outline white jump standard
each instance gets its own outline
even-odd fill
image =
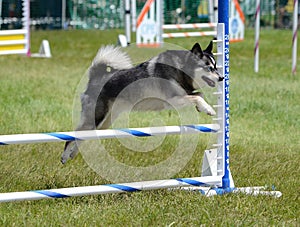
[[[32,54],[30,48],[30,0],[22,0],[22,29],[6,30],[0,30],[0,55],[17,54],[23,54],[29,57],[43,57],[50,58],[51,56],[50,46],[48,40],[43,40],[39,49],[39,53]],[[1,14],[1,0],[0,1],[0,16]],[[1,23],[0,26],[1,28]]]
[[[0,55],[15,54],[24,54],[28,56],[30,56],[30,1],[28,0],[22,0],[22,29],[8,30],[0,30]]]

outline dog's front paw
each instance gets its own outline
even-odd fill
[[[189,95],[185,97],[188,101],[196,105],[196,108],[198,112],[203,112],[211,116],[217,115],[214,109],[204,100],[204,98],[198,95]]]
[[[68,141],[70,142],[66,142],[66,143],[63,154],[62,153],[61,159],[61,163],[64,164],[69,160],[67,159],[73,159],[75,157],[79,150],[78,151],[78,147],[77,142],[73,141]]]
[[[214,109],[201,97],[199,96],[197,96],[196,108],[199,112],[203,112],[211,116],[217,115],[216,114],[216,113]]]
[[[209,105],[204,105],[206,106],[200,105],[202,106],[197,105],[196,108],[198,112],[203,112],[207,114],[208,115],[212,116],[216,115],[216,113],[214,109]]]

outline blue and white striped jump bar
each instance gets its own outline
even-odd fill
[[[172,126],[155,127],[137,128],[114,129],[82,131],[64,132],[40,133],[23,134],[5,135],[0,135],[0,145],[22,144],[29,143],[56,142],[82,140],[104,139],[113,138],[122,138],[136,136],[136,137],[159,136],[168,134],[169,135],[184,134],[207,133],[217,133],[220,128],[219,124],[204,124],[200,125],[194,125]]]
[[[93,186],[74,187],[66,188],[43,190],[36,190],[32,191],[18,192],[0,193],[0,202],[22,201],[27,200],[53,199],[60,198],[65,198],[77,196],[95,195],[113,193],[137,192],[139,191],[161,189],[191,186],[201,186],[220,185],[222,180],[220,176],[209,176],[205,177],[183,178],[164,180],[146,181],[129,183],[119,184],[112,184]]]
[[[80,196],[94,195],[118,193],[124,193],[144,191],[148,190],[165,189],[177,188],[192,191],[197,191],[206,196],[221,195],[228,193],[241,193],[249,195],[267,195],[277,197],[281,197],[282,193],[278,191],[263,191],[264,187],[227,188],[226,189],[215,187],[220,185],[223,177],[217,176],[207,176],[205,177],[183,178],[164,180],[159,180],[138,182],[118,184],[112,184],[92,186],[88,186],[64,188],[44,190],[39,190],[19,192],[0,193],[0,202],[26,201],[31,200],[51,199],[66,198]],[[209,187],[213,185],[213,188]]]

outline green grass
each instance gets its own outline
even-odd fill
[[[237,187],[248,186],[273,185],[284,194],[278,199],[265,196],[257,197],[233,194],[208,198],[203,197],[198,193],[179,191],[161,190],[127,194],[102,195],[53,200],[30,201],[0,204],[0,226],[129,226],[201,226],[299,226],[299,188],[300,136],[299,73],[295,76],[291,76],[291,31],[262,30],[260,46],[260,73],[253,73],[253,57],[254,35],[253,30],[247,30],[245,42],[231,44],[230,120],[231,138],[231,170]],[[101,45],[115,43],[117,35],[123,31],[38,31],[32,33],[32,52],[37,52],[42,39],[49,39],[53,56],[51,59],[38,59],[19,56],[0,56],[0,80],[1,84],[0,101],[0,134],[60,131],[68,131],[73,129],[72,115],[73,101],[77,87],[98,49]],[[0,147],[0,192],[6,192],[103,184],[110,183],[93,171],[80,155],[65,165],[60,164],[60,156],[63,149],[63,143],[48,143],[44,144],[13,145]],[[162,161],[172,153],[178,142],[178,137],[171,136],[164,140],[161,147],[147,153],[133,152],[123,147],[121,142],[110,140],[102,142],[109,153],[121,161],[131,165],[144,166]],[[181,119],[175,111],[164,111],[160,113],[151,113],[147,114],[135,113],[130,116],[130,125],[138,127],[145,125],[176,124]],[[192,158],[184,168],[172,177],[182,177],[199,176],[202,156],[210,137],[203,135]],[[189,49],[196,40],[206,45],[208,38],[170,39],[173,44]],[[153,49],[134,55],[136,63],[153,54]],[[209,118],[200,113],[199,121],[210,122]],[[191,112],[196,112],[192,107]]]

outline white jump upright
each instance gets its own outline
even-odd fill
[[[294,4],[293,19],[293,30],[292,47],[292,74],[296,75],[297,63],[297,42],[298,24],[298,13],[299,15],[298,9],[299,11],[298,4],[298,0],[294,0]]]
[[[254,71],[257,72],[259,71],[259,45],[260,27],[260,0],[256,0],[256,4],[255,21],[255,39],[254,56]]]
[[[125,0],[125,25],[126,37],[127,45],[129,45],[131,41],[130,23],[130,0]]]
[[[25,54],[30,57],[30,0],[23,0],[22,3],[22,29],[8,30],[0,30],[0,55],[15,54]]]

